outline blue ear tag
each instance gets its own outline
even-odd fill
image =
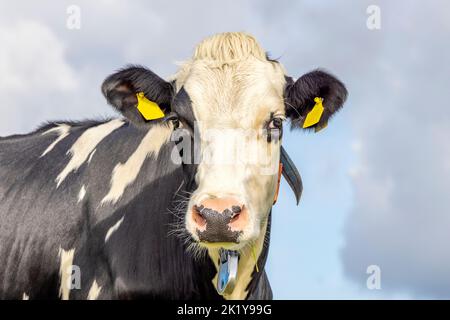
[[[238,264],[239,258],[239,253],[236,251],[220,249],[220,255],[218,276],[217,285],[217,290],[220,295],[227,294],[231,294],[233,291],[237,281]]]

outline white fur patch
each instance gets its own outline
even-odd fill
[[[28,293],[27,295],[24,291],[22,298],[22,300],[29,300],[29,298]]]
[[[122,120],[116,119],[86,130],[81,136],[80,136],[67,153],[71,155],[71,158],[68,164],[58,176],[56,179],[57,187],[61,184],[68,175],[70,173],[77,170],[88,158],[91,153],[100,142],[112,132],[122,126],[124,123]]]
[[[65,250],[60,247],[58,255],[60,259],[60,266],[59,270],[60,280],[60,284],[59,295],[62,300],[68,300],[71,288],[71,273],[75,249]]]
[[[84,185],[83,184],[78,195],[78,203],[80,203],[84,198],[86,193],[86,189]]]
[[[58,126],[46,131],[41,134],[44,135],[54,132],[56,132],[58,135],[57,139],[50,144],[47,148],[41,155],[40,157],[44,156],[49,152],[62,140],[67,136],[69,135],[70,131],[70,126],[66,124],[59,124]]]
[[[115,231],[117,231],[124,219],[124,217],[122,217],[119,221],[114,224],[107,232],[106,236],[105,237],[105,244],[111,236]]]
[[[135,151],[126,162],[117,164],[113,171],[110,190],[106,196],[102,199],[101,204],[108,203],[108,202],[113,204],[119,200],[123,194],[127,186],[134,182],[146,158],[152,155],[156,158],[160,149],[170,138],[172,131],[172,126],[159,126],[155,125],[147,133]]]
[[[266,53],[260,46],[254,37],[249,34],[240,32],[229,32],[225,33],[219,33],[206,38],[195,47],[194,59],[201,60],[214,60],[222,62],[232,62],[244,60],[250,56],[253,56],[261,60],[266,60]]]
[[[95,280],[94,280],[89,291],[87,298],[89,300],[97,300],[98,297],[101,291],[102,287],[98,285],[97,281]]]

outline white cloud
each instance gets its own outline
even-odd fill
[[[63,45],[49,28],[43,24],[35,21],[19,21],[11,26],[0,25],[0,42],[2,46],[0,53],[0,89],[5,92],[14,92],[21,91],[25,94],[30,91],[60,91],[75,90],[78,85],[75,73],[65,60],[64,55],[64,49]]]
[[[66,51],[63,43],[48,26],[41,22],[33,20],[20,20],[7,25],[0,23],[0,42],[2,46],[0,53],[0,96],[1,100],[0,107],[0,135],[29,131],[40,123],[45,121],[54,111],[55,105],[63,110],[63,106],[68,104],[68,96],[76,93],[80,87],[80,80],[77,73],[68,62],[66,58]]]
[[[352,173],[355,204],[348,217],[345,230],[346,244],[342,252],[346,274],[361,284],[366,277],[365,270],[368,265],[375,264],[381,266],[383,291],[391,292],[407,290],[417,297],[450,298],[450,198],[448,194],[450,187],[450,143],[450,110],[448,106],[450,95],[448,89],[450,57],[450,43],[441,40],[450,30],[447,22],[450,18],[448,4],[442,1],[432,1],[421,7],[410,7],[398,3],[381,5],[383,24],[380,33],[382,37],[381,50],[368,64],[361,76],[361,83],[350,94],[357,95],[352,114],[358,145],[354,150],[358,158],[358,162]]]

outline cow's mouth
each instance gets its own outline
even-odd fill
[[[230,242],[214,242],[198,241],[199,245],[207,249],[220,249],[235,250],[237,251],[241,249],[242,247],[241,242],[236,243]]]

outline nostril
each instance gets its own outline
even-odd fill
[[[232,207],[232,214],[231,218],[230,223],[232,223],[238,220],[242,211],[242,207],[237,205],[233,206]]]
[[[202,211],[204,207],[202,206],[193,205],[192,215],[194,220],[198,225],[202,227],[206,225],[206,220],[202,212]]]
[[[238,220],[240,216],[240,213],[235,213],[232,217],[230,221],[230,223],[232,223]]]
[[[195,205],[194,204],[193,208],[199,215],[203,216],[202,211],[204,208],[204,206],[202,205],[199,206]]]
[[[232,212],[236,214],[239,214],[242,210],[241,206],[232,206]]]

